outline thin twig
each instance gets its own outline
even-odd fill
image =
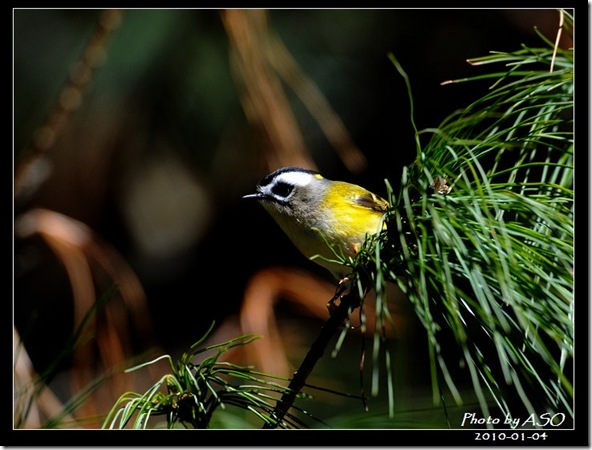
[[[298,369],[295,373],[287,389],[277,404],[272,416],[275,422],[266,422],[262,428],[269,429],[277,428],[293,404],[298,394],[304,386],[308,377],[312,371],[318,360],[322,357],[327,346],[332,337],[336,334],[347,318],[350,312],[351,308],[359,305],[359,300],[356,294],[353,293],[341,294],[345,288],[341,283],[334,297],[330,302],[331,306],[337,298],[341,299],[339,305],[330,308],[330,317],[321,329],[319,335],[312,345],[309,351]]]
[[[559,10],[560,17],[559,22],[559,26],[553,51],[550,67],[550,71],[552,74],[553,70],[558,48],[560,43],[561,36],[564,23],[564,17],[563,10]]]

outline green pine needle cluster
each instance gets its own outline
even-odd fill
[[[149,427],[159,427],[158,422],[150,421],[151,417],[162,416],[166,419],[166,428],[209,428],[215,411],[236,408],[242,409],[265,423],[271,423],[281,428],[296,428],[304,426],[301,420],[293,414],[288,414],[283,421],[276,423],[273,414],[277,398],[285,392],[287,388],[274,380],[287,382],[287,380],[254,371],[248,367],[237,365],[220,359],[221,355],[235,347],[247,345],[257,337],[251,336],[241,336],[222,343],[206,346],[202,345],[212,330],[213,324],[209,331],[185,353],[175,364],[169,355],[164,355],[154,360],[126,370],[128,372],[140,369],[164,359],[168,360],[171,372],[164,375],[144,393],[128,392],[122,395],[108,414],[103,424],[103,428],[116,429],[145,429]],[[195,361],[201,357],[201,362]]]
[[[397,284],[412,304],[427,333],[435,401],[445,397],[442,379],[457,404],[462,403],[457,372],[466,372],[485,416],[495,406],[505,414],[555,412],[573,416],[572,360],[574,343],[573,262],[573,51],[561,50],[546,40],[547,48],[524,48],[512,53],[497,53],[469,61],[474,65],[491,65],[503,69],[458,82],[494,79],[488,93],[465,109],[449,117],[438,128],[416,132],[417,159],[403,171],[400,191],[396,196],[387,181],[392,208],[385,217],[388,230],[368,242],[356,261],[348,261],[362,286],[374,287],[377,294],[378,334],[390,315],[383,297],[387,281]],[[393,63],[408,82],[398,62],[392,57]],[[420,146],[420,138],[430,136],[426,146]],[[572,21],[567,15],[564,27],[570,29]],[[377,337],[375,347],[384,341]]]

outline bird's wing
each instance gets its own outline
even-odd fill
[[[380,212],[385,212],[388,207],[388,202],[380,197],[368,191],[355,196],[354,203],[360,206]]]

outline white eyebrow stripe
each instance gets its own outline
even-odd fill
[[[309,173],[303,172],[286,172],[279,175],[276,180],[279,182],[284,182],[291,185],[298,186],[306,186],[311,182],[313,175]]]

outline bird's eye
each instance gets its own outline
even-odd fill
[[[271,190],[274,195],[279,196],[277,197],[287,198],[292,191],[294,187],[293,185],[288,184],[284,182],[278,182],[273,186]]]

